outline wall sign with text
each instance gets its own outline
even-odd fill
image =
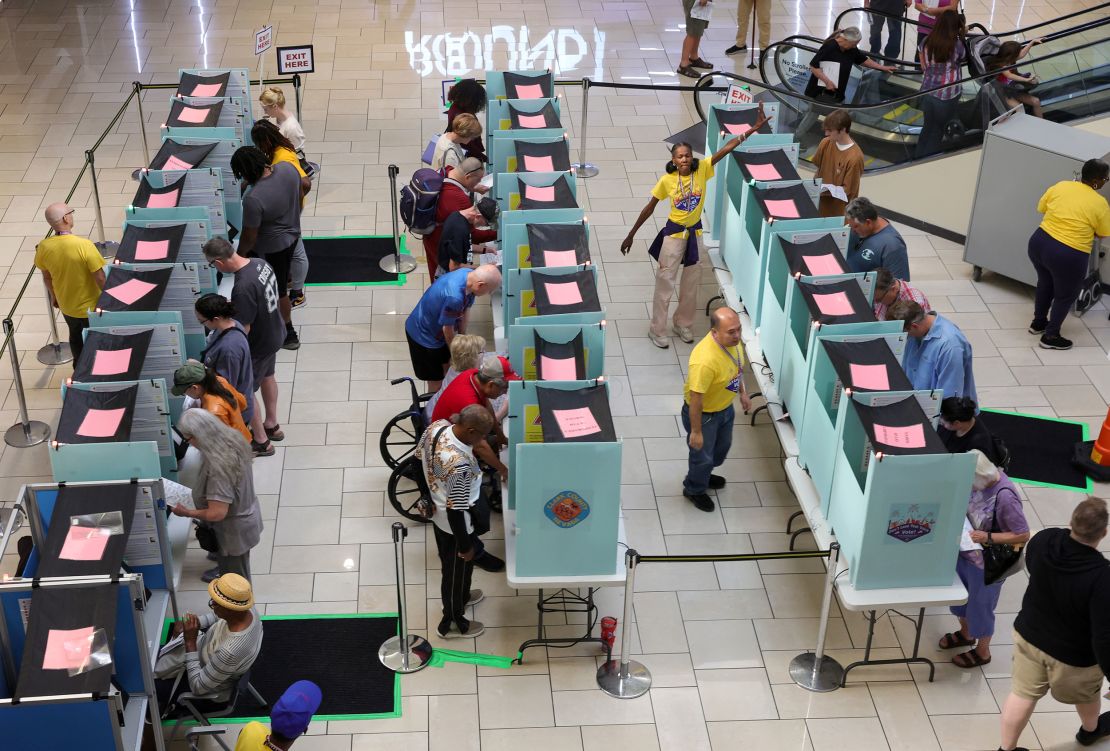
[[[299,46],[277,47],[277,66],[279,75],[287,75],[299,73],[314,73],[313,45],[300,45]]]

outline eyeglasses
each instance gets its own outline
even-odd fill
[[[217,604],[213,599],[209,599],[208,603],[208,607],[211,609],[215,608]]]
[[[71,209],[71,210],[65,213],[62,218],[68,217],[75,213],[76,209]]]

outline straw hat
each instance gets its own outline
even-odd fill
[[[226,609],[234,611],[248,611],[254,606],[254,598],[250,582],[238,574],[229,573],[221,576],[209,583],[208,590],[211,599],[217,604]]]

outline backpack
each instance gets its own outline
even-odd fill
[[[400,218],[412,234],[421,237],[432,233],[436,228],[436,212],[440,193],[446,174],[446,170],[435,170],[428,168],[422,168],[415,171],[410,182],[400,190],[400,201],[399,206]]]

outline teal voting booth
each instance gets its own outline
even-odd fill
[[[590,381],[552,382],[510,382],[509,434],[509,509],[515,509],[515,527],[505,532],[516,536],[516,569],[518,576],[580,576],[614,574],[620,507],[621,443],[616,439],[608,406],[607,384]]]
[[[584,264],[591,261],[589,246],[589,222],[584,218],[576,221],[549,221],[535,220],[525,224],[502,221],[501,247],[502,251],[502,269],[504,273],[520,268],[547,267]]]
[[[562,131],[550,132],[546,135],[535,134],[523,135],[517,131],[511,131],[509,135],[489,139],[488,149],[490,160],[489,170],[499,177],[502,173],[570,171],[571,161],[569,153],[569,143]]]
[[[974,475],[975,457],[970,454],[948,454],[931,421],[939,404],[939,392],[856,393],[841,399],[838,412],[833,485],[825,514],[848,562],[851,585],[860,590],[894,587],[950,586]],[[931,411],[922,410],[921,401],[929,405]]]
[[[540,99],[549,99],[554,97],[554,74],[549,70],[536,71],[531,70],[505,71],[487,70],[485,74],[485,87],[488,99],[492,101],[506,99],[514,100],[525,99],[529,100]],[[492,108],[487,111],[487,118],[493,113]],[[486,130],[492,130],[488,125]]]
[[[202,294],[216,291],[216,269],[208,263],[203,253],[203,245],[212,237],[207,219],[181,220],[165,220],[128,218],[123,225],[123,234],[114,259],[122,263],[149,263],[182,262],[197,264],[199,289]],[[188,211],[176,209],[172,211]]]
[[[220,235],[219,227],[223,229],[222,236],[226,236],[227,216],[225,210],[223,173],[220,169],[208,167],[186,170],[142,170],[140,176],[140,186],[130,206],[135,209],[158,210],[171,210],[179,208],[198,207],[204,208],[207,220],[215,235]],[[158,218],[162,217],[139,214],[137,218]],[[178,218],[172,215],[167,218]]]
[[[163,143],[158,153],[152,160],[150,169],[167,169],[166,162],[173,158],[173,152],[200,147],[209,149],[202,160],[192,165],[196,168],[215,168],[221,171],[223,182],[223,191],[225,215],[228,223],[238,231],[242,225],[242,204],[239,183],[236,179],[230,165],[231,157],[237,149],[245,144],[243,136],[221,129],[209,131],[194,129],[181,132],[182,129],[170,129],[163,133]]]
[[[197,265],[189,263],[170,264],[115,264],[107,267],[107,284],[97,305],[98,310],[110,315],[107,320],[114,323],[129,324],[176,323],[184,336],[186,357],[197,359],[205,345],[205,329],[195,315],[195,303],[200,291]],[[106,320],[90,316],[90,326],[95,321]],[[116,285],[116,277],[126,281]],[[151,289],[147,294],[139,295],[144,289]]]
[[[515,323],[529,323],[530,318],[536,318],[536,323],[582,324],[600,322],[605,316],[598,298],[596,282],[597,271],[595,266],[536,269],[516,269],[503,276],[505,327]]]
[[[536,318],[534,322],[515,324],[508,326],[508,351],[510,361],[520,368],[520,374],[525,381],[544,380],[587,380],[600,378],[604,371],[605,333],[605,320],[595,324],[546,324],[539,322],[546,319]],[[542,376],[538,371],[538,366],[548,366]]]
[[[515,132],[523,134],[536,131],[550,131],[554,134],[563,130],[559,97],[534,99],[490,99],[487,104],[487,121],[490,137],[499,137],[508,132]]]
[[[558,172],[528,173],[505,173],[497,175],[491,196],[498,202],[500,211],[574,209],[579,208],[577,197],[577,181],[573,170]]]
[[[226,98],[236,103],[241,109],[242,119],[246,122],[253,122],[252,109],[253,98],[251,94],[250,79],[250,71],[245,68],[215,68],[211,69],[179,69],[179,85],[176,91],[177,96],[190,97]],[[250,144],[248,127],[247,143]]]

